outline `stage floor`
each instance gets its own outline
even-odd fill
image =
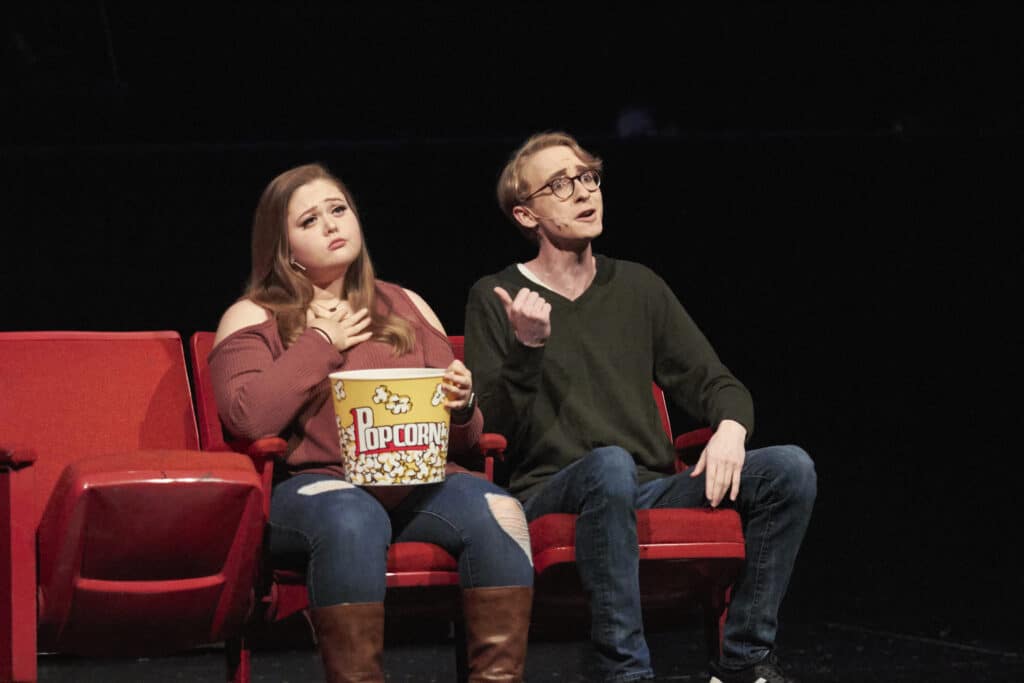
[[[830,623],[802,624],[787,623],[780,632],[778,653],[791,673],[803,683],[854,683],[985,682],[1024,681],[1024,653],[1009,651],[991,643],[961,642],[869,629],[850,624]],[[223,651],[216,646],[178,655],[152,659],[91,659],[49,655],[39,656],[39,680],[43,683],[136,682],[157,683],[220,683],[224,680]],[[584,639],[556,639],[533,636],[528,654],[526,681],[533,683],[598,681],[593,665],[590,646]],[[388,643],[384,657],[388,681],[431,682],[454,681],[455,664],[451,639],[441,638],[431,642],[414,642],[404,639]],[[701,634],[695,627],[662,631],[647,634],[658,681],[704,682],[708,679]],[[311,646],[283,643],[280,648],[263,648],[252,653],[252,683],[312,683],[323,680],[318,656]]]

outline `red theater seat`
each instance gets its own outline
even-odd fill
[[[239,658],[238,638],[251,610],[264,521],[261,481],[250,460],[242,455],[201,453],[181,339],[176,332],[0,332],[0,575],[0,681],[35,681],[38,651],[107,656],[155,656],[220,642],[228,643],[228,680],[247,681],[248,661]]]
[[[701,606],[709,657],[717,660],[721,642],[721,629],[726,616],[730,588],[740,572],[746,552],[739,514],[731,509],[642,509],[637,513],[640,563],[640,587],[645,611],[663,620],[682,620],[690,605]],[[564,622],[570,615],[586,615],[586,599],[575,564],[575,514],[550,514],[539,517],[529,525],[536,576],[533,621],[542,627]],[[706,428],[682,434],[674,442],[679,458],[676,469],[681,472],[687,468],[686,459],[695,462],[712,431]],[[658,407],[667,437],[672,435],[668,412],[663,392],[654,384],[651,394]],[[451,337],[457,358],[464,358],[464,338]]]

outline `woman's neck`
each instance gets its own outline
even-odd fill
[[[313,282],[314,288],[314,300],[327,299],[344,299],[344,274],[343,276],[330,280],[317,282]]]

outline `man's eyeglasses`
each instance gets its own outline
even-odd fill
[[[550,189],[553,195],[558,198],[563,200],[571,198],[575,191],[575,185],[577,181],[588,191],[592,192],[598,189],[602,180],[598,171],[590,169],[583,172],[574,177],[560,176],[542,186],[532,193],[520,200],[524,203],[546,189]]]

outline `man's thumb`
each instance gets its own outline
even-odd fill
[[[494,287],[493,290],[500,300],[508,313],[513,302],[513,300],[506,290],[501,287]]]

